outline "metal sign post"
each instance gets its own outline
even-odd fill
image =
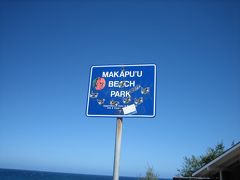
[[[113,180],[119,180],[119,166],[121,145],[123,117],[133,118],[134,117],[146,117],[150,118],[155,116],[156,102],[156,64],[136,64],[134,65],[110,65],[92,66],[90,72],[89,85],[87,101],[86,115],[90,117],[113,117],[117,118],[116,130],[114,159],[113,176]]]
[[[113,180],[119,180],[119,169],[120,159],[121,143],[122,133],[122,129],[123,119],[120,117],[117,118],[116,131],[115,148],[114,160],[113,175]]]

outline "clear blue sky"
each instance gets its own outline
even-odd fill
[[[161,177],[171,177],[176,174],[183,161],[183,156],[199,155],[205,152],[208,147],[212,147],[217,143],[223,141],[228,148],[232,141],[240,141],[240,5],[240,1],[204,0],[156,1],[109,1],[52,1],[0,1],[0,168],[10,168],[98,174],[112,174],[113,157],[115,137],[115,118],[86,118],[85,113],[89,73],[91,65],[112,64],[124,64],[153,63],[157,64],[157,110],[155,118],[124,119],[120,174],[134,176],[143,175],[148,164],[152,165]]]

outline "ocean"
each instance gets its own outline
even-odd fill
[[[22,170],[4,169],[0,169],[0,180],[112,180],[112,176],[93,175],[77,174],[66,173],[46,172],[38,171]],[[139,180],[139,178],[133,177],[120,177],[120,180]],[[158,179],[161,180],[172,180],[170,179]]]

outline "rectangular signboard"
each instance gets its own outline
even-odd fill
[[[87,102],[87,110],[86,112],[87,116],[110,117],[155,117],[156,93],[156,64],[139,64],[137,65],[114,65],[92,66],[90,74],[89,86]]]

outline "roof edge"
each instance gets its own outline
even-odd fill
[[[210,162],[199,169],[192,174],[192,176],[196,176],[198,174],[202,171],[206,169],[210,166],[215,163],[219,160],[233,151],[238,148],[240,148],[240,142],[237,143],[233,146],[228,149],[219,156]]]

